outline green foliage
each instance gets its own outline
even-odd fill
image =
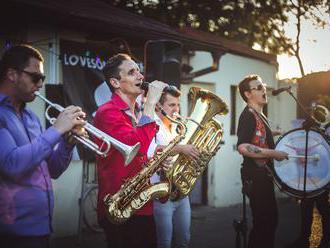
[[[146,0],[142,1],[136,0],[113,0],[115,1],[103,0],[115,6],[159,21],[173,27],[178,28],[189,27],[212,33],[238,42],[246,44],[251,47],[256,44],[268,52],[276,54],[288,51],[292,48],[291,41],[284,36],[283,25],[287,20],[285,13],[286,4],[282,0],[268,1],[256,0],[252,1],[242,0],[235,1],[225,0]]]
[[[287,0],[238,0],[234,1],[230,0],[111,0],[102,0],[116,7],[130,11],[159,21],[175,28],[189,27],[212,33],[247,45],[251,47],[257,44],[265,51],[274,54],[278,54],[291,52],[293,55],[293,42],[285,36],[283,26],[288,20],[287,13],[293,10],[293,1]],[[318,6],[322,0],[307,0],[305,1],[297,0],[302,2],[306,11],[314,5]]]

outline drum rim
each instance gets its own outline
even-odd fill
[[[313,190],[308,191],[306,190],[305,192],[300,190],[295,189],[291,187],[281,180],[281,178],[275,172],[275,165],[273,165],[271,169],[275,184],[279,189],[280,191],[297,198],[312,198],[319,195],[325,191],[330,185],[330,181],[325,185],[321,188]],[[293,132],[298,131],[303,131],[303,130],[307,131],[303,128],[296,128],[287,132],[279,137],[275,145],[275,149],[278,144],[284,137]],[[330,147],[330,140],[326,138],[326,134],[323,134],[321,130],[317,128],[311,128],[308,132],[312,131],[317,133],[320,134],[329,145]]]
[[[279,137],[275,144],[275,150],[278,143],[279,143],[282,138],[283,140],[283,137],[291,133],[292,132],[294,132],[300,130],[306,130],[303,128],[297,128],[293,129],[287,132]],[[308,131],[313,131],[317,133],[318,133],[323,136],[327,136],[327,135],[322,133],[323,131],[317,128],[312,128]],[[325,137],[325,141],[330,145],[330,140],[326,138]]]

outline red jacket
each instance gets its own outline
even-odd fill
[[[150,144],[158,129],[158,125],[148,117],[142,115],[137,124],[130,112],[128,105],[116,94],[113,94],[111,100],[100,107],[97,111],[94,121],[95,127],[99,129],[125,144],[129,145],[133,145],[140,141],[140,149],[137,155],[128,166],[124,166],[124,159],[121,153],[112,146],[108,156],[105,158],[98,157],[97,160],[98,182],[99,186],[98,207],[98,214],[99,220],[105,218],[105,207],[103,201],[104,196],[107,194],[113,194],[117,192],[125,181],[135,175],[141,170],[143,165],[148,161],[147,156],[147,151]],[[152,215],[152,200],[141,209],[136,212],[136,215]]]

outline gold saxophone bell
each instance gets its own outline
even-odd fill
[[[167,196],[171,190],[171,184],[168,180],[157,183],[153,185],[151,184],[150,179],[159,168],[161,163],[169,156],[170,156],[175,146],[185,137],[187,130],[185,124],[178,120],[171,119],[167,116],[172,121],[178,125],[179,134],[160,152],[155,154],[148,162],[138,174],[128,179],[114,195],[107,194],[104,198],[104,203],[107,210],[107,216],[110,221],[115,224],[121,224],[128,220],[137,210],[142,208],[147,202],[153,199]]]
[[[87,122],[83,127],[87,132],[88,134],[93,136],[101,141],[101,145],[98,145],[90,139],[83,136],[79,136],[74,134],[72,136],[79,142],[97,154],[105,158],[108,154],[112,145],[122,154],[125,160],[125,165],[128,165],[133,159],[136,155],[140,147],[140,142],[132,146],[127,145],[119,141],[100,130],[96,128],[92,125]],[[56,118],[50,116],[48,112],[51,108],[55,108],[57,111],[61,112],[65,109],[61,105],[53,103],[46,98],[40,94],[41,93],[37,91],[33,93],[44,101],[49,105],[46,109],[45,114],[46,119],[53,125],[56,120]]]

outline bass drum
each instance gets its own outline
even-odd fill
[[[310,198],[322,193],[329,184],[330,180],[330,142],[324,134],[317,130],[310,130],[308,133],[307,163],[306,178],[306,193],[304,193],[305,156],[306,138],[306,131],[303,129],[295,129],[281,136],[276,145],[276,150],[284,151],[289,154],[289,160],[278,161],[274,160],[274,176],[275,182],[280,189],[290,195],[299,198]]]

